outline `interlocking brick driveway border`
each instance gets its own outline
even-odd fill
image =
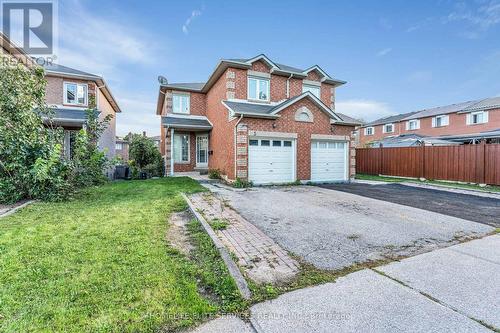
[[[287,252],[284,250],[268,236],[255,226],[243,218],[234,210],[214,195],[205,193],[201,193],[190,196],[190,200],[196,208],[206,219],[210,221],[214,219],[225,220],[229,223],[225,229],[219,230],[215,230],[215,233],[222,242],[238,259],[238,263],[242,268],[249,278],[258,283],[279,283],[288,281],[296,275],[299,271],[299,266],[297,262],[289,256]]]

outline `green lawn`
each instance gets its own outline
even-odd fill
[[[201,187],[189,177],[157,180],[118,182],[87,190],[68,203],[36,203],[7,218],[0,219],[0,332],[56,331],[73,332],[154,332],[161,328],[168,331],[193,324],[198,317],[224,310],[237,311],[245,307],[212,244],[195,221],[189,227],[196,248],[190,260],[168,246],[165,237],[168,228],[167,219],[171,212],[185,209],[186,205],[179,193],[201,191]],[[210,297],[200,296],[200,290],[212,293]]]
[[[500,192],[500,186],[493,186],[489,185],[482,187],[472,184],[466,184],[453,182],[437,181],[429,180],[421,181],[416,179],[412,179],[395,177],[386,177],[382,176],[361,174],[357,174],[355,179],[365,180],[369,180],[389,182],[409,182],[423,184],[436,185],[454,188],[464,189],[468,189],[481,191],[494,192]]]

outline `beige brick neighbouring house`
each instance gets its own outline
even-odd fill
[[[250,59],[228,59],[220,61],[205,83],[164,83],[160,85],[156,113],[161,116],[161,152],[165,159],[166,173],[172,175],[177,172],[212,169],[219,169],[227,180],[244,179],[259,184],[296,182],[296,180],[318,182],[348,181],[355,174],[354,149],[351,143],[354,127],[360,123],[335,111],[335,88],[346,83],[333,78],[317,65],[304,70],[276,63],[262,54]]]

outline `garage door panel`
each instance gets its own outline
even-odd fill
[[[294,145],[286,146],[284,143],[286,140],[288,145],[294,141],[289,139],[257,138],[252,138],[249,140],[255,140],[253,145],[249,145],[249,180],[257,184],[274,183],[283,183],[293,181],[295,168],[294,153]],[[262,140],[271,144],[268,146],[261,146]],[[278,146],[273,146],[273,141],[280,145]]]
[[[346,181],[347,163],[347,148],[348,146],[346,142],[328,141],[323,141],[313,140],[311,144],[311,181]]]

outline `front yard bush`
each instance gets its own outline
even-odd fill
[[[132,170],[132,178],[139,178],[141,173],[146,173],[148,177],[159,177],[163,175],[163,160],[157,146],[154,143],[152,139],[140,134],[129,134],[128,139],[130,143],[129,151],[130,159],[129,163]]]

